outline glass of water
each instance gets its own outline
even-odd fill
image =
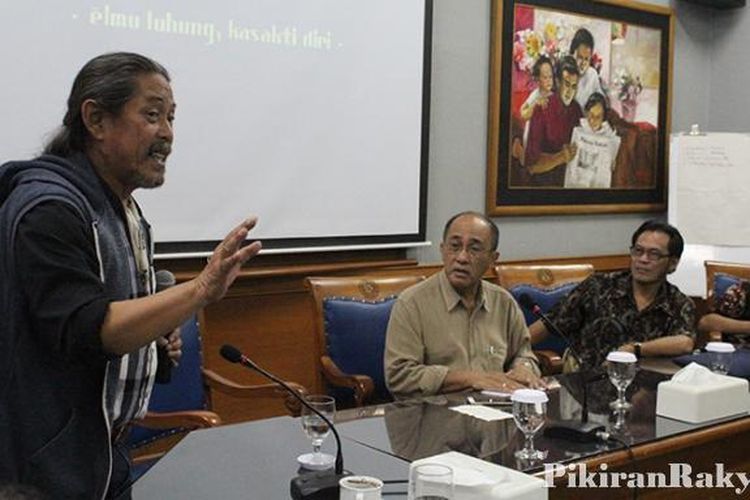
[[[705,349],[709,355],[709,367],[713,372],[724,375],[728,374],[730,370],[735,349],[732,344],[725,342],[707,342]]]
[[[635,377],[637,369],[637,357],[632,353],[620,351],[612,351],[607,356],[607,371],[610,381],[614,385],[618,392],[618,398],[609,405],[614,411],[623,410],[627,410],[632,406],[627,401],[625,395],[627,387],[631,384]]]
[[[547,451],[535,450],[533,441],[534,436],[545,423],[548,398],[546,393],[540,390],[526,389],[519,389],[512,393],[511,398],[513,409],[513,415],[516,425],[524,435],[525,439],[525,444],[523,448],[515,452],[515,457],[524,460],[543,460],[547,455]]]
[[[454,496],[453,489],[453,472],[450,466],[434,463],[425,463],[414,466],[410,472],[408,500],[453,500]]]
[[[298,456],[298,461],[302,467],[313,470],[323,470],[333,467],[335,459],[332,455],[320,452],[322,444],[330,432],[330,426],[319,416],[303,405],[301,409],[301,421],[303,429],[312,442],[313,452]],[[325,395],[311,395],[304,398],[308,403],[332,422],[335,417],[335,401],[333,397]]]

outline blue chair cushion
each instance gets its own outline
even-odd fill
[[[724,273],[716,273],[714,277],[714,297],[717,299],[726,293],[727,289],[732,285],[737,284],[741,282],[740,278],[736,276]]]
[[[201,369],[202,365],[201,342],[196,316],[192,316],[181,326],[182,345],[182,357],[178,367],[172,367],[170,384],[154,384],[148,408],[150,412],[168,412],[186,410],[202,410],[206,408],[206,402]],[[167,435],[179,432],[181,429],[147,429],[142,427],[134,426],[131,430],[128,437],[128,447],[134,448]]]
[[[732,376],[750,379],[750,350],[746,349],[739,349],[735,351],[729,373]],[[692,362],[696,362],[707,367],[709,363],[709,357],[707,352],[702,352],[697,354],[685,355],[672,359],[677,365],[684,366]]]
[[[345,297],[330,297],[323,300],[323,313],[328,355],[343,372],[350,374],[363,374],[371,377],[374,384],[374,396],[378,401],[391,399],[385,383],[383,360],[385,343],[385,336],[390,315],[396,296],[379,301],[371,302]]]
[[[529,295],[534,302],[541,308],[542,312],[546,313],[552,309],[556,304],[578,285],[576,281],[551,288],[541,288],[527,284],[523,284],[512,287],[510,291],[514,298],[518,301],[523,294]],[[562,355],[567,347],[567,343],[562,339],[554,335],[549,335],[546,339],[534,345],[533,348],[537,350],[550,350]],[[537,319],[530,310],[523,310],[525,320],[527,325],[533,324]]]

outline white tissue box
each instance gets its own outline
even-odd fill
[[[454,500],[548,500],[548,491],[545,480],[524,473],[457,452],[452,451],[412,462],[411,467],[426,463],[436,463],[449,466],[453,469],[454,485]]]
[[[669,381],[662,382],[658,385],[657,394],[656,414],[678,420],[691,423],[701,423],[716,419],[744,413],[750,411],[750,394],[747,380],[739,378],[716,374],[712,373],[709,379],[699,383],[675,380],[677,374]]]

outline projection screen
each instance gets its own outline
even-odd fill
[[[165,185],[155,190],[138,190],[134,194],[154,228],[158,253],[171,256],[198,255],[210,249],[232,227],[250,213],[258,215],[260,222],[252,236],[262,240],[266,249],[291,252],[315,249],[414,245],[424,240],[428,143],[431,4],[430,0],[248,0],[241,1],[73,0],[61,2],[28,0],[5,3],[0,21],[0,53],[4,61],[0,161],[35,157],[61,121],[74,75],[89,58],[110,51],[135,51],[156,59],[170,71],[177,106],[173,155],[168,159]]]

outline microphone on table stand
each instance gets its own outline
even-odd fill
[[[220,353],[227,361],[240,364],[257,372],[281,386],[296,398],[304,406],[323,420],[333,432],[336,442],[337,448],[334,471],[326,470],[300,475],[293,479],[290,484],[291,497],[295,500],[339,500],[339,480],[351,474],[343,469],[343,457],[340,437],[333,423],[324,415],[312,406],[301,396],[285,382],[278,377],[262,368],[242,353],[234,346],[226,344],[220,348]]]
[[[588,422],[588,384],[603,378],[601,373],[587,379],[585,373],[579,368],[577,374],[582,390],[582,409],[580,422],[576,420],[563,420],[557,421],[545,427],[544,434],[550,437],[582,442],[592,442],[601,438],[597,434],[606,428],[602,425]],[[542,322],[550,333],[560,338],[566,342],[571,355],[578,360],[581,359],[567,335],[554,325],[541,308],[528,294],[524,293],[519,296],[519,303],[524,309],[528,310]]]

